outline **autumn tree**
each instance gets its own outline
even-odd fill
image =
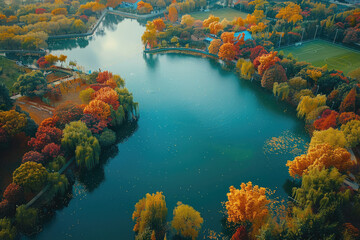
[[[47,180],[48,173],[45,168],[41,164],[34,162],[30,161],[22,164],[13,173],[13,182],[18,185],[23,187],[25,191],[29,192],[33,192],[35,193],[40,191],[44,186]]]
[[[211,23],[210,23],[209,27],[211,35],[212,34],[216,35],[220,32],[219,31],[223,30],[223,25],[219,22],[213,22]]]
[[[98,140],[94,137],[93,137],[91,132],[84,123],[80,121],[75,121],[77,122],[72,122],[66,126],[63,132],[63,137],[61,141],[62,147],[70,154],[74,153],[76,162],[78,166],[82,168],[91,169],[96,166],[99,162],[99,158],[101,149]]]
[[[95,91],[91,88],[86,88],[88,89],[82,90],[79,94],[79,96],[81,100],[84,104],[88,104],[90,102]]]
[[[108,123],[106,120],[101,120],[97,118],[92,115],[86,114],[84,114],[84,115],[81,119],[82,122],[85,123],[89,130],[94,134],[99,134],[107,127]],[[112,121],[116,121],[116,116],[111,115],[111,117]],[[122,125],[120,124],[118,125],[114,125],[117,126]],[[121,107],[118,110],[123,108]],[[125,115],[124,113],[123,115]]]
[[[225,204],[228,216],[227,220],[234,223],[247,222],[252,223],[252,232],[255,233],[259,230],[260,227],[265,221],[269,215],[268,205],[270,202],[266,195],[266,189],[262,187],[258,187],[257,185],[253,186],[251,182],[246,183],[248,184],[242,183],[240,189],[236,189],[235,187],[231,186],[230,191],[227,195],[228,200]]]
[[[0,83],[0,111],[5,111],[10,110],[13,105],[13,101],[10,97],[9,92],[6,86],[2,83]]]
[[[190,206],[188,205],[183,204],[180,202],[178,202],[178,206],[174,208],[173,215],[174,215],[173,219],[171,223],[172,226],[175,230],[177,234],[185,238],[190,238],[194,240],[196,239],[201,228],[202,222],[203,224],[203,219],[200,215],[200,213]]]
[[[170,6],[168,12],[169,10],[168,17],[169,21],[174,23],[175,22],[178,20],[178,12],[175,6]]]
[[[215,39],[213,40],[212,40],[208,48],[209,53],[216,55],[217,55],[222,44],[222,41],[219,39]]]
[[[2,218],[1,220],[0,218],[0,238],[6,240],[12,240],[16,238],[17,234],[17,232],[15,226],[13,226],[10,219],[6,218]]]
[[[54,117],[58,118],[57,125],[61,128],[62,128],[67,124],[73,121],[77,121],[78,120],[82,117],[83,113],[83,111],[82,107],[72,102],[68,101],[63,103],[56,107],[54,113]]]
[[[290,89],[288,83],[284,82],[279,84],[278,82],[275,82],[273,86],[273,92],[274,96],[279,97],[282,99],[280,100],[284,100],[288,99],[290,91]]]
[[[24,154],[22,159],[22,163],[28,162],[30,161],[38,163],[44,163],[44,157],[41,153],[34,151],[30,151]]]
[[[52,143],[48,143],[42,150],[42,154],[47,161],[51,160],[55,158],[61,154],[61,149],[59,144]]]
[[[47,82],[42,72],[40,71],[32,71],[32,72],[20,75],[16,82],[14,84],[14,88],[20,91],[21,95],[32,97],[37,96],[42,96],[47,90]]]
[[[141,1],[140,0],[137,4],[137,9],[141,14],[150,13],[153,9],[152,5],[149,3]]]
[[[68,13],[66,8],[55,8],[57,9],[53,9],[51,12],[51,14],[56,15],[67,15]]]
[[[26,232],[28,233],[33,232],[38,222],[38,211],[36,208],[26,207],[26,205],[22,205],[18,207],[17,206],[16,211],[15,220],[17,228],[19,228],[22,232]]]
[[[59,58],[55,55],[49,54],[44,57],[45,59],[48,63],[48,64],[52,65],[59,61]]]
[[[188,27],[192,27],[195,21],[195,17],[194,19],[191,15],[186,14],[184,15],[183,15],[181,20],[181,24],[186,25]]]
[[[0,111],[0,128],[4,130],[9,136],[14,136],[24,130],[27,124],[27,119],[25,114],[17,112],[18,111],[12,110],[8,110],[10,111]]]
[[[256,58],[265,54],[268,54],[268,52],[263,46],[259,45],[257,45],[257,46],[251,49],[250,60],[253,62]]]
[[[341,126],[341,130],[345,135],[345,137],[349,145],[349,146],[354,147],[358,145],[360,141],[360,120],[352,120]]]
[[[163,31],[164,30],[166,26],[163,20],[164,19],[159,18],[158,19],[154,19],[153,22],[154,25],[156,30],[159,32]]]
[[[353,120],[360,120],[360,116],[355,114],[354,112],[344,112],[339,115],[338,120],[341,125],[345,124],[350,121]]]
[[[100,100],[92,100],[84,109],[84,114],[88,114],[92,115],[97,118],[103,120],[107,120],[111,113],[110,108],[110,107],[108,104]]]
[[[218,55],[220,59],[230,61],[234,60],[236,56],[236,52],[234,44],[230,43],[226,43],[222,45],[221,44]]]
[[[41,152],[46,145],[52,143],[59,144],[62,136],[62,131],[59,129],[55,127],[39,127],[37,133],[36,131],[35,137],[31,138],[27,145],[31,146],[35,151]]]
[[[335,111],[328,109],[324,111],[323,112],[321,118],[316,120],[313,125],[314,125],[315,129],[320,130],[325,130],[331,127],[334,128],[337,126],[337,121],[338,113]]]
[[[351,158],[351,154],[345,149],[340,147],[336,148],[326,143],[310,147],[307,153],[297,157],[292,161],[288,161],[286,165],[289,167],[289,172],[292,177],[300,177],[308,172],[311,168],[316,168],[320,169],[324,167],[327,168],[333,167],[337,168],[340,172],[344,172],[350,169],[354,164]]]
[[[150,229],[150,231],[155,231],[156,235],[156,239],[164,239],[165,231],[167,210],[166,206],[165,197],[161,192],[157,192],[152,194],[147,193],[145,197],[140,200],[135,206],[135,209],[132,215],[132,220],[136,222],[133,231],[139,234],[143,233],[146,229]]]
[[[324,106],[326,103],[326,96],[324,95],[318,95],[315,97],[307,96],[303,96],[297,107],[298,116],[302,118],[303,117],[305,117],[310,113],[319,107]]]
[[[302,10],[300,6],[293,2],[287,2],[287,6],[283,8],[281,8],[279,12],[276,16],[276,18],[280,18],[285,20],[290,23],[290,22],[294,24],[298,21],[302,20],[303,18],[301,14]]]
[[[105,129],[101,134],[99,138],[98,137],[99,141],[101,147],[108,147],[114,145],[116,141],[116,133],[113,131],[109,129]]]
[[[103,88],[93,94],[95,100],[99,100],[104,102],[112,106],[114,110],[117,110],[119,106],[119,97],[116,91],[115,92],[112,88],[106,87],[104,88]]]
[[[356,88],[353,88],[347,95],[342,102],[339,109],[340,113],[345,112],[354,112],[355,110],[356,94]]]
[[[14,183],[10,183],[6,188],[3,194],[3,198],[7,200],[11,204],[18,205],[24,202],[25,201],[24,196],[24,189],[20,186]]]
[[[104,72],[99,72],[97,77],[96,80],[99,83],[104,83],[108,80],[113,77],[113,74],[112,73],[107,71],[102,71]]]
[[[332,128],[328,128],[328,129],[321,131],[314,131],[310,143],[310,147],[314,147],[317,145],[326,143],[336,148],[340,147],[345,148],[348,144],[344,134],[341,130],[336,129]]]
[[[262,76],[261,82],[261,86],[270,90],[273,90],[273,86],[275,82],[280,83],[286,82],[287,80],[286,72],[282,66],[278,64],[275,64],[267,69]]]
[[[275,55],[277,55],[277,51],[275,51],[267,54],[263,54],[263,55],[257,57],[259,64],[257,68],[260,75],[262,76],[266,70],[270,68],[270,67],[274,65],[281,60]],[[257,66],[258,65],[254,63],[255,66]],[[254,62],[257,60],[255,58]]]
[[[215,15],[210,15],[208,18],[203,21],[203,26],[205,27],[209,27],[211,23],[215,22],[219,22],[220,20],[220,18],[218,17],[213,16]]]

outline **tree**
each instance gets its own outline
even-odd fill
[[[101,120],[97,118],[92,115],[87,114],[83,114],[85,115],[81,118],[82,123],[83,121],[89,129],[93,134],[100,134],[107,126],[108,122],[104,120]],[[116,121],[116,116],[111,115],[111,117],[112,121]],[[118,111],[120,109],[119,107]],[[122,110],[122,107],[121,108]],[[112,110],[113,112],[113,109]]]
[[[66,61],[67,57],[66,55],[61,54],[58,58],[61,63],[61,65]]]
[[[268,54],[268,52],[263,46],[259,45],[257,45],[257,46],[251,49],[250,60],[253,62],[256,58],[265,54]]]
[[[203,224],[203,219],[200,215],[200,213],[190,206],[188,205],[183,204],[180,202],[178,202],[178,206],[174,208],[173,215],[174,215],[173,219],[171,223],[172,227],[176,230],[176,233],[185,238],[190,238],[194,240],[196,239],[201,228],[202,222]]]
[[[358,145],[360,141],[360,120],[352,120],[341,126],[341,130],[345,135],[345,137],[350,147],[354,147]]]
[[[350,121],[353,120],[360,120],[360,116],[355,114],[354,112],[343,112],[343,114],[342,112],[338,118],[338,120],[341,125],[345,124]]]
[[[208,48],[209,52],[209,53],[217,55],[219,51],[221,44],[222,46],[222,41],[219,39],[215,39],[213,40],[212,40]]]
[[[117,110],[119,106],[119,97],[116,91],[115,92],[112,88],[106,87],[104,88],[102,88],[93,94],[95,100],[99,100],[112,106],[114,110]]]
[[[88,104],[90,102],[95,91],[91,88],[90,87],[86,89],[81,91],[79,94],[79,96],[81,100],[84,104]]]
[[[257,185],[253,186],[251,182],[246,183],[248,184],[242,183],[240,189],[236,189],[235,187],[231,186],[230,191],[227,195],[228,200],[225,204],[227,212],[228,218],[227,217],[228,222],[238,223],[247,221],[252,223],[252,228],[253,233],[256,233],[269,215],[268,205],[271,201],[267,199],[266,193],[266,189],[262,187],[258,187]]]
[[[344,99],[341,104],[339,109],[340,113],[345,112],[353,112],[355,111],[356,93],[356,88],[353,88]]]
[[[53,9],[51,12],[51,14],[56,15],[65,15],[65,17],[68,13],[66,8],[55,8],[57,9]]]
[[[24,232],[29,232],[34,231],[35,226],[37,225],[38,219],[38,212],[36,208],[30,208],[32,207],[27,208],[26,205],[22,205],[16,208],[16,214],[15,218],[16,224],[19,229]]]
[[[238,227],[236,231],[231,238],[231,240],[249,240],[248,234],[246,230],[245,226],[241,226],[239,227]]]
[[[6,111],[11,109],[13,105],[13,100],[10,98],[8,89],[7,88],[3,83],[0,83],[0,111]]]
[[[158,19],[154,19],[153,22],[154,25],[156,30],[159,32],[163,31],[164,30],[166,26],[163,20],[164,19],[159,18]]]
[[[23,203],[25,199],[24,198],[24,189],[20,186],[14,183],[10,183],[5,190],[3,194],[3,198],[5,199],[11,204],[17,205]]]
[[[277,64],[275,64],[266,70],[262,77],[261,82],[261,86],[270,90],[273,90],[273,86],[275,82],[282,83],[287,81],[287,77],[284,69],[281,65]]]
[[[47,90],[47,82],[44,76],[41,71],[32,71],[32,72],[20,75],[16,82],[14,84],[14,88],[20,91],[21,95],[32,97],[37,96],[42,96]]]
[[[14,110],[9,110],[11,111],[0,111],[0,128],[4,130],[9,136],[14,136],[23,131],[25,128],[27,124],[27,118],[25,114],[21,113],[18,112]]]
[[[13,172],[13,182],[18,185],[22,186],[26,192],[33,192],[35,193],[40,191],[44,186],[47,180],[48,174],[48,173],[44,167],[40,164],[32,161],[21,164],[22,165]]]
[[[99,162],[99,158],[101,150],[98,140],[94,137],[93,137],[91,132],[84,123],[80,121],[75,121],[77,122],[72,122],[66,126],[63,132],[63,137],[61,142],[64,149],[70,154],[74,152],[77,165],[82,168],[91,169],[96,166]]]
[[[48,161],[53,159],[60,155],[61,153],[60,145],[53,143],[49,143],[51,144],[48,144],[43,148],[42,153],[45,159]]]
[[[345,148],[348,144],[346,140],[345,136],[343,132],[337,129],[332,128],[328,128],[328,129],[321,131],[314,131],[313,134],[312,139],[311,137],[310,147],[314,147],[317,145],[326,143],[332,146],[332,147],[339,148],[337,147]]]
[[[44,157],[41,153],[34,151],[30,151],[24,154],[22,159],[22,163],[28,162],[30,161],[38,163],[44,163]]]
[[[215,16],[211,14],[210,16],[209,14],[209,17],[203,21],[203,27],[209,27],[211,23],[215,22],[219,22],[220,20],[220,18],[219,17],[215,17]]]
[[[209,27],[211,35],[212,34],[216,35],[220,32],[219,31],[223,30],[223,25],[219,22],[213,22],[211,23],[210,23]]]
[[[92,100],[84,109],[84,114],[88,114],[92,115],[97,118],[101,120],[107,120],[111,113],[110,108],[110,107],[108,104],[100,100]]]
[[[235,56],[236,56],[236,52],[234,44],[230,43],[226,43],[222,45],[221,46],[218,54],[220,59],[230,61],[234,60]]]
[[[62,133],[63,132],[59,129],[54,127],[40,127],[35,135],[35,138],[31,138],[27,145],[31,146],[35,151],[41,152],[46,145],[52,143],[59,144],[61,139]]]
[[[116,136],[115,132],[109,129],[106,129],[106,130],[102,132],[99,138],[99,142],[101,147],[108,147],[113,145],[116,141]]]
[[[72,102],[68,101],[64,103],[63,103],[56,107],[54,113],[54,117],[58,118],[57,125],[61,128],[62,128],[67,124],[73,121],[77,121],[78,120],[82,117],[83,113],[83,108],[80,106]]]
[[[326,96],[324,95],[318,95],[315,97],[307,96],[303,96],[297,107],[297,115],[302,118],[302,117],[306,116],[313,111],[318,108],[325,105],[326,103]]]
[[[306,88],[307,86],[307,81],[304,79],[300,77],[295,77],[291,79],[290,79],[288,84],[289,84],[290,87],[295,90],[299,91]]]
[[[103,72],[99,72],[97,77],[96,80],[99,83],[104,83],[108,80],[113,77],[113,74],[111,72],[105,71]]]
[[[0,239],[7,240],[13,240],[16,238],[17,234],[16,228],[13,225],[12,227],[11,221],[7,218],[4,218],[0,219]]]
[[[135,209],[132,215],[132,220],[136,222],[133,231],[140,234],[146,230],[147,228],[156,233],[156,239],[164,239],[166,222],[167,209],[164,195],[162,195],[162,192],[157,192],[152,194],[147,193],[145,197],[140,200],[135,206]]]
[[[259,63],[258,67],[257,67],[258,71],[261,76],[263,75],[265,71],[275,64],[281,60],[275,55],[277,55],[277,51],[273,52],[271,52],[267,54],[263,54],[263,55],[257,57],[254,61],[254,65],[257,66],[257,64],[255,64],[255,63],[258,58]]]
[[[137,4],[137,9],[141,14],[150,13],[153,9],[152,5],[149,3],[141,1],[140,0]]]
[[[195,17],[194,19],[191,15],[186,14],[184,15],[183,15],[181,20],[181,24],[186,25],[188,27],[192,27],[195,21]]]
[[[315,168],[321,169],[322,168],[328,168],[333,167],[337,168],[340,172],[344,172],[350,169],[354,164],[351,159],[351,155],[346,149],[338,147],[336,148],[326,143],[310,147],[307,153],[297,157],[292,161],[288,161],[286,165],[289,167],[289,172],[292,177],[301,177],[302,175],[307,173],[310,169]]]
[[[119,97],[119,102],[123,109],[125,113],[127,120],[130,116],[130,113],[133,119],[137,119],[136,118],[138,115],[138,103],[134,101],[132,94],[132,93],[129,92],[127,88],[121,88],[123,89],[117,88],[114,90],[118,93]]]
[[[294,24],[298,21],[302,20],[303,18],[301,14],[302,10],[300,6],[293,2],[288,2],[287,6],[283,8],[281,8],[279,12],[276,16],[276,18],[280,18],[285,20],[290,23],[291,22]]]
[[[46,61],[49,65],[52,65],[59,61],[59,58],[55,55],[49,54],[44,57]]]
[[[278,82],[275,82],[273,86],[273,92],[274,96],[279,97],[281,97],[281,100],[286,100],[288,98],[290,90],[289,87],[289,85],[285,82],[278,84]]]
[[[325,130],[331,127],[334,128],[337,126],[337,121],[338,113],[335,111],[329,109],[325,109],[327,110],[323,111],[322,116],[321,118],[316,120],[313,125],[314,125],[315,129],[320,130]]]
[[[169,21],[174,23],[175,22],[178,20],[178,12],[176,8],[177,7],[171,6],[170,5],[168,12],[169,10],[168,17]]]
[[[360,81],[360,67],[358,68],[357,68],[352,71],[348,73],[348,76],[352,78],[358,80],[356,81]]]

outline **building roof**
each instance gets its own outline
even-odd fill
[[[248,40],[252,40],[252,37],[250,32],[248,31],[239,31],[241,32],[236,32],[234,35],[235,39],[236,38],[243,33],[245,34],[244,41]]]
[[[213,38],[207,37],[203,40],[209,42],[210,42],[214,40]]]

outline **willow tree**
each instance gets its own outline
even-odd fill
[[[346,147],[348,144],[344,134],[341,130],[336,129],[332,128],[329,128],[329,129],[321,131],[314,131],[310,143],[310,147],[313,147],[319,144],[323,144],[326,143],[334,147]]]
[[[17,206],[16,211],[15,220],[17,228],[24,232],[33,232],[38,222],[38,210],[35,208],[30,208],[32,207],[27,208],[26,205],[22,205],[18,207]]]
[[[54,173],[50,173],[48,179],[51,185],[51,188],[48,190],[47,194],[50,199],[57,195],[62,196],[64,195],[69,185],[68,179],[67,178],[64,174],[60,174],[56,172]]]
[[[273,92],[274,96],[282,98],[280,99],[282,100],[286,100],[288,98],[290,90],[289,85],[285,82],[279,84],[278,82],[275,82],[273,86]]]
[[[299,117],[303,117],[307,115],[312,111],[319,107],[326,105],[326,96],[324,95],[317,95],[316,97],[304,96],[301,100],[297,107],[298,115]]]
[[[83,168],[91,169],[99,163],[99,158],[101,150],[98,140],[92,135],[91,131],[87,128],[86,124],[80,121],[75,121],[77,122],[72,122],[66,126],[63,132],[63,137],[61,142],[64,149],[70,153],[74,153],[77,165]]]
[[[127,88],[121,88],[123,89],[117,88],[114,90],[118,93],[119,97],[119,102],[125,112],[126,115],[128,119],[130,115],[134,119],[138,118],[138,103],[134,101],[132,93],[129,92]]]

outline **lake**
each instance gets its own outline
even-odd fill
[[[241,183],[251,181],[255,184],[275,190],[275,196],[286,197],[282,186],[289,177],[286,162],[296,156],[286,148],[296,144],[301,148],[301,144],[309,141],[302,120],[297,119],[295,110],[290,106],[279,101],[270,93],[249,81],[239,79],[235,73],[226,70],[216,61],[199,57],[175,54],[155,55],[144,55],[141,36],[145,28],[135,20],[125,19],[118,23],[114,17],[108,16],[97,34],[86,40],[73,40],[59,41],[52,44],[52,54],[66,54],[69,60],[75,60],[87,70],[108,70],[125,78],[127,87],[133,94],[140,107],[140,118],[136,127],[128,138],[118,145],[118,152],[99,169],[87,176],[87,184],[77,179],[73,189],[73,197],[68,206],[56,212],[55,216],[45,225],[43,231],[34,237],[38,239],[134,239],[133,224],[131,218],[135,203],[147,193],[162,191],[165,196],[168,210],[168,221],[172,221],[172,212],[178,201],[191,205],[200,212],[204,220],[201,236],[206,235],[210,229],[220,233],[224,208],[222,202],[227,200],[226,194],[232,184],[238,188]],[[272,151],[267,143],[272,137],[278,137],[286,142],[283,148]]]

